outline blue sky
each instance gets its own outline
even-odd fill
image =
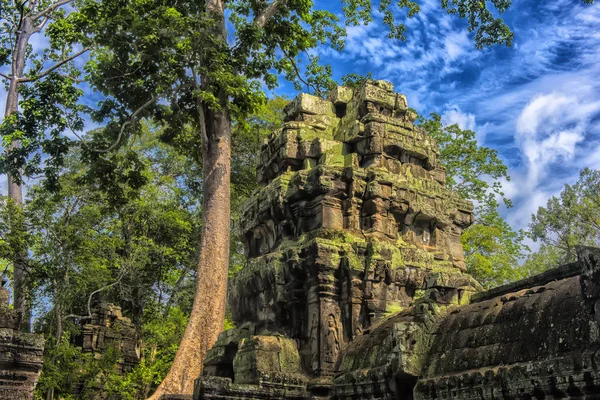
[[[560,192],[565,183],[574,183],[583,167],[600,168],[600,4],[589,6],[577,0],[516,0],[503,17],[515,34],[513,48],[497,47],[480,50],[475,49],[473,35],[467,32],[465,22],[442,11],[439,0],[421,0],[421,13],[407,22],[408,32],[406,43],[387,40],[385,28],[381,23],[349,28],[345,50],[340,53],[324,48],[316,50],[323,62],[331,64],[336,79],[350,72],[364,74],[371,71],[374,78],[389,80],[395,85],[396,91],[406,94],[410,105],[424,115],[434,111],[442,115],[446,123],[458,123],[462,128],[476,130],[480,144],[496,149],[510,169],[511,181],[503,183],[505,194],[514,200],[514,208],[503,211],[503,215],[514,228],[526,228],[532,214],[552,196]],[[338,2],[320,2],[331,5]]]
[[[503,182],[505,194],[513,199],[514,207],[502,214],[515,229],[525,228],[530,220],[531,214],[551,196],[559,193],[565,183],[574,183],[583,167],[600,168],[600,4],[583,5],[581,0],[516,0],[503,17],[515,33],[513,48],[497,47],[477,51],[464,21],[441,10],[439,0],[417,0],[421,7],[420,14],[407,21],[407,42],[390,41],[384,26],[380,23],[349,28],[345,49],[339,53],[325,47],[316,50],[322,61],[331,65],[336,79],[350,72],[364,74],[371,72],[374,78],[393,82],[397,91],[406,94],[410,105],[422,114],[436,112],[442,115],[446,123],[458,123],[462,128],[476,130],[481,144],[497,149],[510,170],[511,182]],[[317,6],[340,12],[338,1],[317,0]],[[290,85],[283,83],[274,93],[296,95]],[[43,37],[33,37],[34,48],[43,46]],[[0,108],[4,109],[5,91],[0,87]],[[1,192],[6,193],[5,181],[4,177],[0,181]]]

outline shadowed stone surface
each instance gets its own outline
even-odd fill
[[[129,318],[123,316],[120,307],[110,303],[98,302],[92,310],[92,317],[80,326],[81,334],[75,338],[75,345],[79,346],[84,353],[90,353],[97,359],[104,357],[107,351],[113,349],[117,351],[119,356],[115,366],[116,371],[120,374],[131,372],[140,361],[140,346],[139,337],[134,325]],[[85,397],[95,400],[111,399],[118,400],[119,396],[108,397],[103,391],[100,382],[92,384],[93,389],[87,389]],[[73,395],[81,397],[85,383],[89,386],[91,382],[81,382],[75,389]]]
[[[39,377],[43,362],[44,339],[41,335],[26,333],[18,331],[16,321],[16,312],[8,306],[9,298],[9,292],[2,286],[0,292],[0,400],[26,400],[33,399],[34,389]]]
[[[139,362],[140,358],[139,337],[133,324],[129,318],[123,316],[120,307],[113,304],[103,303],[99,303],[92,311],[92,319],[82,325],[80,337],[76,338],[76,343],[82,348],[83,352],[89,352],[98,358],[111,347],[118,351],[121,356],[117,362],[116,366],[118,373],[125,373],[130,372]]]
[[[194,399],[351,399],[524,398],[596,396],[594,350],[598,340],[598,329],[593,310],[597,300],[595,250],[584,249],[579,263],[482,294],[480,285],[466,272],[460,234],[473,221],[472,206],[445,188],[445,170],[439,163],[437,143],[418,127],[403,95],[395,93],[390,82],[375,81],[353,90],[339,86],[324,100],[303,93],[287,106],[284,126],[268,138],[262,149],[258,177],[262,187],[246,204],[240,226],[248,263],[230,283],[229,302],[237,328],[222,333],[206,358],[203,374],[196,382]]]
[[[555,271],[535,277],[539,281],[529,287],[514,291],[515,284],[496,290],[496,297],[475,301],[470,305],[451,311],[433,331],[431,348],[414,395],[418,399],[448,398],[459,399],[504,398],[508,399],[579,398],[600,398],[600,391],[597,365],[598,339],[598,292],[600,288],[600,249],[580,248],[578,262],[559,269],[563,274],[562,279]],[[548,280],[549,275],[556,279]]]

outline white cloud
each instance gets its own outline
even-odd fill
[[[432,71],[437,71],[435,80],[439,81],[448,75],[460,71],[465,64],[474,60],[479,53],[475,48],[470,33],[463,27],[455,26],[456,18],[447,14],[435,0],[425,0],[420,4],[420,11],[414,18],[406,19],[403,11],[396,10],[397,19],[406,23],[407,29],[407,42],[388,40],[388,31],[381,19],[376,17],[374,22],[366,26],[362,25],[348,27],[344,51],[338,53],[324,46],[316,50],[322,58],[329,58],[334,65],[340,60],[344,62],[342,69],[355,69],[371,71],[376,78],[389,80],[397,84],[397,89],[406,95],[411,101],[410,105],[420,111],[428,105],[426,99],[432,95],[428,90]]]
[[[445,125],[450,125],[457,124],[461,129],[466,130],[476,131],[476,127],[475,114],[462,112],[458,105],[451,105],[443,112],[442,117],[442,123]]]
[[[586,139],[586,133],[591,133],[588,128],[591,120],[596,114],[600,114],[600,101],[595,101],[570,93],[552,92],[554,93],[541,93],[531,99],[518,116],[515,127],[515,140],[524,158],[527,175],[526,181],[529,187],[537,188],[551,171],[554,163],[560,162],[563,166],[572,164],[575,170],[578,165],[574,161],[577,153],[585,153],[588,149],[577,147]]]
[[[493,126],[489,122],[479,126],[476,121],[476,117],[473,113],[463,112],[459,106],[455,104],[450,105],[446,105],[441,115],[443,124],[447,126],[455,124],[464,130],[470,130],[475,132],[477,141],[481,145],[485,145],[486,137],[489,133],[493,131]]]
[[[596,101],[586,89],[579,92],[573,88],[568,92],[537,93],[521,108],[514,124],[514,139],[523,162],[511,171],[512,181],[502,183],[506,195],[514,200],[515,208],[503,212],[509,222],[515,229],[526,228],[530,221],[531,215],[535,213],[540,206],[545,206],[549,198],[560,193],[565,183],[573,183],[577,180],[580,169],[587,166],[600,167],[597,157],[600,153],[598,145],[587,147],[585,143],[599,137],[600,132],[591,125],[592,118],[600,114],[600,102]]]

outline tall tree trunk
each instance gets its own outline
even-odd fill
[[[7,94],[7,98],[5,112],[5,118],[18,111],[18,94],[19,80],[22,76],[24,71],[27,47],[29,39],[34,32],[34,27],[31,18],[23,17],[17,35],[12,60],[12,64],[9,89]],[[26,285],[27,249],[20,249],[16,249],[13,261],[13,293],[14,307],[18,315],[20,329],[24,331],[30,331],[30,324],[31,312],[28,300],[29,291]],[[8,197],[15,205],[18,211],[22,211],[23,204],[22,191],[22,187],[14,177],[8,174],[7,178],[8,186]],[[17,223],[11,223],[11,230],[18,233],[24,231],[24,226],[21,218],[14,218]],[[11,145],[8,149],[11,150],[20,146],[19,141],[13,141]]]
[[[203,151],[203,210],[199,260],[197,268],[197,282],[192,311],[175,359],[168,374],[149,400],[158,400],[162,394],[170,393],[183,394],[193,394],[194,380],[202,373],[203,364],[207,351],[212,347],[223,328],[226,304],[230,235],[230,166],[231,144],[231,119],[227,105],[227,98],[221,93],[219,97],[222,108],[218,111],[213,111],[198,101],[198,109]],[[206,10],[215,20],[214,35],[225,43],[227,39],[224,0],[206,0]],[[210,82],[202,81],[203,86],[208,87]]]
[[[194,381],[202,372],[202,364],[207,352],[217,339],[218,334],[222,331],[225,312],[228,270],[230,223],[230,172],[231,122],[227,107],[216,113],[205,108],[206,133],[203,158],[203,222],[200,246],[200,255],[197,270],[197,284],[191,315],[175,359],[167,376],[150,399],[156,400],[165,393],[189,394],[193,392]]]
[[[230,165],[231,143],[231,121],[226,96],[221,92],[216,94],[221,104],[221,110],[216,112],[203,105],[199,106],[202,135],[203,155],[203,223],[201,235],[199,263],[197,269],[197,283],[193,306],[189,321],[175,359],[167,376],[149,400],[157,400],[164,394],[193,394],[194,381],[201,373],[205,356],[216,340],[223,327],[226,303],[230,237]],[[213,29],[214,36],[227,44],[227,34],[225,22],[225,0],[205,0],[205,9],[214,19],[216,23]],[[285,0],[273,0],[255,22],[261,29]],[[203,88],[218,86],[218,82],[209,82],[202,80]]]

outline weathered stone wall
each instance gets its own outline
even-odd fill
[[[33,399],[34,389],[39,377],[43,362],[44,339],[41,335],[26,333],[18,331],[16,321],[16,312],[8,306],[9,293],[3,286],[0,290],[0,400],[28,400]]]
[[[255,334],[262,331],[279,332],[299,341],[301,357],[305,370],[316,375],[332,375],[343,347],[377,320],[409,306],[418,293],[436,285],[453,289],[456,297],[480,289],[479,285],[465,274],[460,232],[472,222],[472,206],[446,190],[444,169],[438,165],[439,154],[435,142],[413,124],[414,116],[408,109],[404,96],[394,93],[390,84],[382,81],[366,85],[355,91],[339,87],[326,101],[303,93],[286,107],[286,121],[282,130],[271,135],[263,147],[258,175],[265,187],[245,206],[241,226],[249,262],[231,284],[230,302],[234,320],[239,324],[250,323]]]
[[[140,343],[138,333],[130,319],[122,315],[120,307],[109,303],[99,302],[92,309],[92,318],[84,320],[80,328],[82,333],[74,338],[74,344],[80,347],[84,353],[90,353],[97,359],[104,357],[109,349],[114,349],[120,354],[115,366],[117,373],[122,374],[131,372],[140,361]],[[73,395],[78,397],[83,396],[87,399],[100,400],[119,400],[120,396],[116,395],[108,396],[103,390],[99,382],[80,382],[74,389]],[[84,394],[84,383],[86,387]]]
[[[439,397],[453,399],[510,398],[600,398],[600,378],[596,361],[599,344],[598,308],[596,304],[600,290],[600,249],[581,248],[580,261],[530,279],[526,287],[519,282],[491,291],[494,297],[485,294],[474,298],[472,304],[455,310],[445,317],[433,333],[432,346],[415,393],[417,399],[434,399]]]
[[[270,135],[262,149],[258,178],[263,186],[245,205],[241,225],[248,263],[230,283],[229,298],[232,314],[238,328],[223,332],[205,360],[203,375],[196,382],[194,399],[322,399],[345,400],[390,399],[491,399],[600,398],[596,353],[599,347],[600,295],[600,249],[582,249],[579,262],[486,293],[466,272],[460,233],[473,222],[472,207],[447,189],[436,143],[417,126],[404,96],[395,93],[390,83],[376,80],[355,90],[339,87],[325,100],[303,94],[286,106],[286,119],[282,129]]]
[[[264,187],[245,205],[241,222],[242,237],[249,262],[230,284],[229,299],[234,321],[240,328],[223,334],[205,361],[205,374],[231,379],[235,383],[254,384],[264,388],[267,382],[289,379],[288,388],[298,384],[298,373],[304,377],[305,389],[314,396],[328,396],[332,389],[332,376],[338,372],[341,358],[348,344],[368,331],[373,324],[408,308],[421,296],[443,304],[466,303],[470,295],[480,290],[481,286],[466,274],[460,234],[472,221],[472,206],[445,188],[445,169],[438,164],[439,153],[436,143],[414,124],[415,115],[409,110],[404,96],[396,93],[387,81],[369,82],[356,90],[339,87],[325,100],[305,94],[300,95],[285,108],[286,118],[282,129],[272,134],[263,145],[257,177]],[[292,368],[284,371],[258,361],[267,354],[256,349],[246,352],[248,344],[273,335],[285,336],[299,356]],[[252,367],[256,372],[251,379],[240,378]],[[284,354],[281,342],[269,354]],[[215,393],[203,391],[204,398],[219,398]]]
[[[118,351],[121,356],[116,366],[119,373],[125,373],[129,372],[139,363],[140,357],[140,348],[139,337],[134,325],[129,318],[123,316],[120,307],[113,304],[99,303],[92,311],[92,319],[87,321],[81,327],[82,332],[80,337],[76,338],[76,343],[82,348],[83,352],[93,353],[95,357],[101,357],[103,353],[112,347]]]

